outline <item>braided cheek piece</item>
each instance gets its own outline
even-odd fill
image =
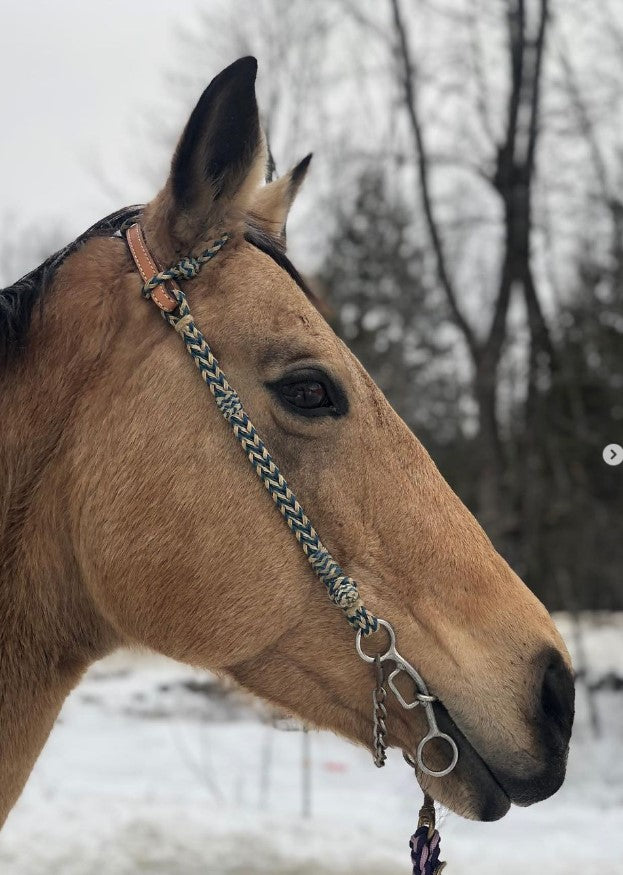
[[[303,550],[313,570],[326,586],[330,599],[343,610],[351,626],[366,635],[378,629],[378,620],[363,605],[355,580],[348,576],[323,545],[317,533],[270,455],[245,411],[237,393],[228,383],[206,341],[194,322],[185,294],[175,287],[173,293],[178,303],[177,313],[162,312],[163,317],[183,339],[187,350],[214,398],[218,408],[228,422],[251,463]],[[224,235],[198,257],[184,258],[177,264],[155,275],[143,286],[143,296],[148,297],[156,286],[169,280],[194,278],[205,263],[216,255],[227,241],[229,235]]]

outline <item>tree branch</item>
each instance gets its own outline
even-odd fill
[[[547,27],[549,16],[549,0],[540,0],[540,11],[538,29],[535,46],[535,58],[530,105],[530,116],[526,162],[526,170],[529,179],[533,176],[536,145],[538,133],[540,102],[542,79],[542,64],[544,52]]]
[[[483,64],[482,49],[478,28],[478,19],[479,11],[474,5],[475,0],[472,0],[468,14],[468,27],[469,45],[475,82],[477,87],[476,108],[481,120],[481,124],[490,144],[495,144],[495,138],[491,122],[490,103],[490,96]]]
[[[565,80],[565,85],[579,124],[580,129],[589,149],[603,200],[607,203],[610,199],[610,189],[606,167],[595,133],[593,123],[591,119],[574,69],[570,60],[568,48],[563,33],[558,29],[557,37],[558,47],[558,55],[562,68]]]
[[[434,212],[430,188],[428,156],[424,142],[421,124],[417,109],[417,100],[415,90],[415,76],[414,65],[409,46],[405,25],[401,13],[399,0],[390,0],[401,69],[401,81],[405,106],[415,144],[419,179],[425,216],[435,256],[438,276],[454,320],[464,337],[473,359],[477,359],[479,354],[479,345],[473,330],[459,306],[454,286],[448,270],[442,241]]]
[[[506,129],[504,141],[498,148],[498,157],[494,185],[503,196],[503,191],[511,185],[516,153],[516,147],[519,113],[521,102],[524,63],[525,41],[525,13],[523,0],[508,0],[507,19],[511,72],[511,90],[508,103],[508,109]]]

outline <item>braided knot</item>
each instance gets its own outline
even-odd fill
[[[190,331],[191,327],[193,324],[193,319],[192,314],[188,313],[178,319],[173,326],[176,332],[183,334]]]
[[[229,234],[225,234],[198,256],[187,256],[183,258],[176,264],[159,272],[144,284],[142,291],[143,297],[149,298],[154,288],[161,284],[171,280],[182,279],[188,280],[196,277],[204,264],[215,256],[225,244],[229,238]]]
[[[344,609],[349,608],[356,604],[360,598],[354,580],[346,575],[334,572],[333,574],[325,576],[321,575],[328,589],[330,597],[335,604]]]
[[[359,595],[355,586],[355,582],[350,578],[344,577],[339,585],[332,589],[332,598],[336,605],[344,609],[347,609],[356,606],[360,600]]]

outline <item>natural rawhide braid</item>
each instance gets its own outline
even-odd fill
[[[236,437],[303,550],[313,570],[326,586],[330,599],[343,610],[351,626],[366,635],[378,629],[378,619],[366,609],[361,600],[355,580],[348,576],[323,545],[318,535],[256,431],[245,411],[237,393],[228,383],[203,335],[194,322],[185,294],[174,285],[170,290],[177,301],[177,309],[173,312],[162,312],[162,317],[182,336],[187,350],[212,394],[219,410],[230,424]],[[156,285],[177,279],[190,279],[196,276],[204,264],[216,255],[230,238],[226,233],[198,257],[186,257],[175,265],[156,274],[143,287],[143,295],[149,298]]]

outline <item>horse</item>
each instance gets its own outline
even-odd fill
[[[239,448],[169,327],[141,295],[143,284],[123,237],[129,222],[139,222],[147,251],[160,266],[179,262],[225,233],[228,244],[183,285],[196,321],[318,531],[375,616],[384,617],[430,690],[427,704],[460,753],[456,767],[444,777],[415,768],[421,787],[452,810],[476,821],[500,819],[513,803],[527,805],[551,796],[563,783],[575,705],[570,656],[547,610],[508,565],[354,355],[327,324],[313,295],[286,253],[286,218],[309,167],[309,156],[280,178],[266,181],[267,151],[255,97],[256,60],[244,57],[223,70],[205,89],[183,130],[163,189],[145,206],[125,208],[102,220],[21,280],[0,292],[0,765],[0,825],[14,806],[66,698],[90,664],[122,646],[144,646],[181,662],[227,675],[258,697],[316,727],[326,728],[371,749],[375,716],[370,703],[375,674],[355,650],[352,633],[329,600]],[[395,698],[387,701],[387,743],[413,756],[427,727],[425,708],[404,709]],[[383,631],[374,625],[362,648]]]

